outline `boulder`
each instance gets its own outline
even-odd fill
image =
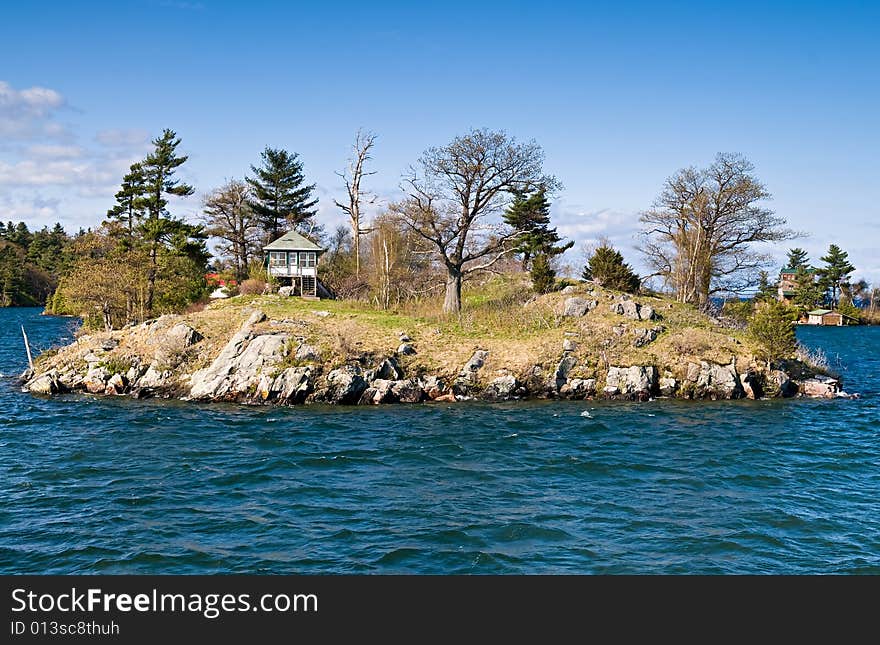
[[[170,369],[178,366],[182,362],[184,351],[204,338],[201,334],[185,323],[180,323],[175,325],[161,336],[157,335],[153,361],[159,368]]]
[[[396,400],[402,403],[418,403],[423,399],[424,395],[419,379],[413,378],[394,381],[392,386],[391,391]]]
[[[414,347],[410,344],[405,342],[400,344],[397,350],[397,354],[405,356],[414,355],[417,353]]]
[[[96,367],[89,370],[83,381],[83,386],[89,393],[100,394],[105,392],[107,383],[110,377],[110,375],[106,369],[102,367]]]
[[[656,318],[656,314],[652,307],[640,304],[632,300],[628,297],[622,296],[609,306],[612,312],[634,320],[651,320]]]
[[[311,367],[292,367],[284,369],[273,381],[269,389],[270,393],[275,395],[279,402],[296,405],[304,403],[306,398],[312,391],[314,387]]]
[[[762,388],[759,376],[755,371],[750,370],[748,372],[741,374],[739,378],[746,398],[751,399],[759,399],[763,397],[763,388]]]
[[[582,399],[596,395],[596,379],[582,379],[576,378],[568,381],[560,388],[559,392],[561,396],[572,399]]]
[[[641,366],[619,367],[611,366],[608,370],[604,392],[607,396],[620,396],[628,398],[646,398],[652,393],[657,382],[657,369],[652,366]]]
[[[579,297],[569,297],[564,302],[563,311],[562,315],[566,317],[582,317],[598,305],[597,301],[593,300],[592,301]]]
[[[633,329],[634,340],[633,345],[636,347],[642,347],[656,340],[658,336],[664,329],[661,327],[653,327],[655,328],[639,329]]]
[[[384,403],[392,403],[395,399],[392,390],[395,381],[387,379],[376,379],[371,382],[369,386],[362,394],[358,403],[361,405],[374,405]]]
[[[107,381],[106,388],[104,393],[110,395],[119,395],[124,394],[127,388],[128,384],[126,377],[119,373],[116,373]]]
[[[320,361],[320,356],[318,350],[312,346],[302,342],[296,350],[294,358],[299,361],[308,362],[316,362]]]
[[[512,375],[508,374],[496,378],[491,381],[482,393],[482,397],[491,400],[507,400],[513,397],[520,385],[516,378]]]
[[[141,377],[137,381],[137,388],[146,388],[150,390],[154,390],[166,388],[170,385],[172,374],[171,370],[162,370],[153,362]]]
[[[327,390],[325,397],[330,403],[347,404],[356,404],[367,387],[367,383],[364,381],[360,367],[354,364],[350,364],[330,372],[327,377]]]
[[[835,398],[840,390],[839,381],[830,377],[820,375],[800,382],[799,388],[801,393],[805,396],[815,398]]]
[[[797,395],[799,391],[798,385],[792,381],[788,374],[781,370],[774,370],[769,373],[767,380],[767,395],[775,397],[789,398]]]
[[[56,370],[51,370],[32,379],[26,383],[23,389],[33,394],[46,395],[52,395],[62,392],[62,387],[58,379],[58,375]]]
[[[660,395],[666,397],[670,397],[674,396],[678,389],[678,381],[674,378],[669,377],[659,378],[658,386]]]
[[[388,357],[383,359],[375,368],[365,371],[364,376],[365,381],[370,383],[375,379],[392,380],[399,380],[403,378],[403,372],[396,359],[392,357]]]
[[[577,359],[573,356],[567,355],[562,358],[558,364],[554,374],[555,388],[558,391],[566,382],[571,371],[577,364]]]
[[[689,364],[687,379],[694,385],[691,391],[694,398],[726,399],[733,399],[742,398],[745,393],[736,369],[735,359],[728,365],[723,365],[701,361],[699,365],[693,363]]]
[[[563,352],[573,352],[577,350],[577,344],[575,341],[568,338],[563,339]]]
[[[434,399],[435,402],[450,402],[454,403],[458,400],[454,394],[450,393],[441,395]]]
[[[294,286],[283,286],[278,289],[278,295],[284,297],[290,297],[294,295]]]
[[[405,332],[404,331],[400,331],[399,333],[398,331],[398,338],[401,343],[408,343],[412,340],[409,335]]]
[[[476,350],[472,356],[464,366],[460,372],[459,377],[473,383],[477,383],[477,374],[484,366],[489,354],[489,352],[485,350]]]
[[[443,395],[445,388],[445,384],[442,378],[435,376],[427,376],[422,378],[421,385],[422,389],[428,399],[434,400]]]

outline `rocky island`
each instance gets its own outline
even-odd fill
[[[367,304],[344,301],[314,301],[280,295],[240,296],[212,304],[197,313],[164,316],[116,331],[81,334],[73,344],[45,353],[37,359],[34,373],[25,373],[23,389],[37,395],[82,392],[103,395],[286,405],[310,403],[349,404],[417,403],[422,401],[499,400],[531,398],[646,400],[658,396],[688,399],[724,399],[807,396],[828,398],[842,395],[840,381],[801,361],[791,360],[769,366],[757,358],[753,340],[734,325],[699,313],[692,307],[657,296],[631,296],[584,284],[519,303],[488,299],[480,316],[451,320],[376,310]]]

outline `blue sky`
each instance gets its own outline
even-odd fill
[[[719,150],[746,154],[774,197],[770,205],[795,228],[812,234],[798,243],[816,258],[833,241],[849,251],[860,275],[880,284],[880,207],[876,199],[880,68],[880,3],[555,2],[325,3],[142,0],[129,2],[6,3],[0,29],[0,220],[22,219],[37,227],[60,220],[68,229],[99,223],[128,164],[145,153],[149,139],[167,126],[177,130],[190,157],[184,173],[202,195],[228,178],[243,176],[266,144],[298,152],[321,198],[320,220],[330,230],[343,219],[331,200],[343,191],[334,171],[342,169],[358,127],[378,133],[371,187],[385,200],[396,197],[400,176],[427,146],[442,144],[473,127],[501,128],[522,139],[536,139],[546,150],[546,167],[566,186],[552,209],[560,231],[579,243],[566,260],[580,265],[579,244],[607,235],[637,267],[641,264],[634,247],[638,212],[650,206],[665,178],[683,166],[708,164]],[[177,207],[180,214],[197,217],[200,198],[191,197]]]

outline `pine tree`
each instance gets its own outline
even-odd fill
[[[831,244],[827,255],[819,259],[826,265],[818,270],[821,285],[827,290],[831,290],[831,306],[836,307],[839,302],[839,293],[848,287],[849,276],[856,269],[848,260],[848,253],[842,250],[836,244]]]
[[[606,288],[632,293],[638,292],[640,285],[640,279],[624,261],[622,254],[606,243],[599,247],[591,254],[583,271],[582,276],[584,280],[594,281]]]
[[[522,192],[516,194],[513,202],[504,215],[504,221],[515,230],[520,233],[517,239],[516,252],[522,254],[522,269],[528,271],[531,259],[541,254],[552,256],[561,254],[573,246],[573,241],[557,246],[562,240],[555,228],[550,228],[550,204],[544,189],[539,189],[530,195]]]
[[[131,165],[128,173],[124,176],[120,189],[115,195],[117,204],[107,212],[108,218],[118,221],[124,225],[127,229],[129,239],[133,238],[136,225],[143,217],[147,202],[145,197],[146,187],[146,180],[143,165],[139,162]]]
[[[193,187],[174,178],[175,171],[189,158],[185,155],[177,155],[176,150],[181,141],[173,130],[165,129],[160,137],[153,141],[154,149],[141,164],[144,180],[143,206],[147,212],[147,216],[140,226],[140,232],[149,249],[149,265],[147,285],[146,311],[152,312],[154,303],[159,251],[163,245],[172,243],[185,252],[200,255],[204,246],[204,235],[199,227],[186,224],[183,220],[171,216],[167,209],[167,196],[185,197],[194,194]],[[189,236],[200,236],[202,241],[189,244]]]
[[[537,293],[542,294],[552,291],[555,285],[556,272],[551,265],[550,259],[546,253],[538,253],[533,259],[530,272],[533,288]]]
[[[792,303],[804,310],[809,310],[823,305],[825,300],[825,289],[820,283],[816,281],[814,272],[802,266],[799,266],[795,275],[795,281],[794,294],[792,298]]]
[[[787,257],[787,267],[791,268],[795,270],[802,268],[806,269],[809,265],[809,260],[807,252],[805,250],[796,247],[789,250]]]
[[[770,365],[774,362],[793,356],[796,350],[796,340],[794,322],[797,318],[797,311],[780,300],[761,304],[750,320],[748,326],[748,332],[758,346],[758,356],[764,359]]]
[[[759,281],[757,291],[755,295],[755,302],[768,302],[777,299],[777,285],[769,283],[769,276],[767,271],[760,271],[759,276]]]
[[[261,167],[251,166],[254,177],[246,177],[247,181],[253,189],[252,207],[267,234],[267,240],[272,241],[278,237],[282,227],[289,226],[301,228],[317,213],[317,198],[311,198],[316,184],[306,185],[303,169],[303,164],[296,153],[290,153],[284,150],[267,147],[261,154]]]

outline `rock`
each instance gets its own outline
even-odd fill
[[[429,400],[430,399],[435,400],[442,396],[445,389],[445,385],[444,380],[436,376],[427,376],[422,379],[421,384],[422,389]]]
[[[156,341],[157,345],[154,354],[154,364],[163,370],[172,369],[178,366],[182,362],[184,351],[204,338],[201,334],[185,323],[179,323],[160,336]]]
[[[472,356],[464,366],[460,372],[459,377],[473,383],[477,383],[477,374],[484,366],[489,354],[489,352],[485,350],[476,350]]]
[[[788,374],[781,370],[774,370],[770,372],[767,381],[767,394],[776,397],[789,398],[798,394],[799,390],[798,385],[792,381]]]
[[[661,327],[656,327],[654,328],[632,330],[635,338],[633,343],[635,347],[642,347],[656,340],[658,336],[664,329]]]
[[[293,296],[294,292],[294,286],[283,286],[278,289],[278,295],[282,297],[289,297]]]
[[[628,328],[624,325],[619,325],[621,326],[616,326],[612,327],[612,331],[616,336],[621,337],[626,334]]]
[[[310,345],[303,343],[296,350],[294,358],[299,361],[309,362],[317,362],[321,360],[317,349]]]
[[[84,379],[83,384],[85,388],[89,393],[98,394],[105,392],[107,382],[110,377],[110,375],[106,369],[102,367],[97,367],[89,370]]]
[[[327,391],[325,395],[328,402],[343,404],[353,404],[357,403],[367,386],[359,366],[351,364],[330,372],[327,377]]]
[[[56,370],[52,370],[40,375],[26,383],[23,389],[33,394],[44,395],[53,395],[61,392],[62,388],[59,382]]]
[[[740,374],[740,381],[746,398],[751,399],[759,399],[763,397],[763,389],[760,382],[759,375],[753,371]]]
[[[594,396],[596,392],[596,379],[576,379],[570,380],[560,388],[560,395],[564,396],[571,399],[582,399],[590,396]]]
[[[565,383],[571,370],[577,365],[577,359],[571,355],[567,355],[562,358],[558,364],[554,374],[555,388],[558,391]]]
[[[689,364],[687,380],[693,383],[692,396],[696,398],[727,399],[733,399],[742,398],[745,394],[737,372],[734,358],[730,365],[722,365],[701,361],[699,365],[693,363]]]
[[[513,397],[516,390],[519,388],[520,384],[514,376],[508,374],[493,379],[487,386],[482,394],[483,398],[491,400],[507,400]]]
[[[611,366],[608,370],[604,391],[607,396],[621,396],[629,398],[646,398],[651,394],[655,387],[657,380],[657,369],[652,366],[641,366],[619,367]]]
[[[424,394],[419,381],[414,378],[400,380],[394,381],[391,390],[396,400],[402,403],[417,403],[422,400]]]
[[[408,343],[412,340],[406,332],[400,331],[402,332],[398,332],[398,337],[400,342],[403,343]]]
[[[565,338],[563,341],[563,352],[572,352],[577,350],[577,343],[569,338]]]
[[[396,359],[391,356],[382,360],[374,369],[368,370],[364,373],[364,378],[366,382],[370,383],[375,379],[392,380],[399,380],[403,378],[403,372]]]
[[[312,313],[317,316],[320,317],[327,317],[331,315],[331,312],[330,312],[326,310],[313,310]]]
[[[371,404],[391,403],[396,401],[392,389],[395,381],[387,379],[375,379],[370,385],[362,394],[358,404],[364,405]]]
[[[612,312],[634,320],[651,320],[656,318],[656,314],[651,306],[644,306],[630,299],[626,296],[621,296],[609,306]]]
[[[114,349],[120,345],[119,340],[114,338],[110,338],[105,340],[101,344],[101,349],[104,351],[110,351]]]
[[[816,398],[835,398],[840,390],[839,384],[838,380],[825,376],[820,375],[800,382],[799,389],[804,396]]]
[[[658,386],[660,395],[666,397],[670,397],[674,396],[678,389],[678,381],[674,378],[669,377],[659,378]]]
[[[414,355],[417,353],[415,349],[411,344],[407,343],[401,343],[397,350],[397,354],[406,356],[410,355]]]
[[[562,315],[566,317],[582,317],[598,305],[596,300],[591,301],[578,297],[570,297],[565,300]]]
[[[555,392],[555,380],[549,387],[543,368],[539,365],[535,365],[523,374],[521,379],[522,385],[531,395],[544,396],[550,392]]]
[[[313,391],[314,385],[311,367],[291,367],[284,370],[274,379],[270,387],[270,393],[276,395],[278,402],[296,405],[304,403],[308,395]]]
[[[435,402],[453,402],[451,403],[457,402],[456,396],[450,393],[448,394],[444,394],[439,396],[434,399]]]
[[[127,379],[121,373],[115,373],[107,382],[104,393],[110,395],[119,395],[124,394],[128,384]]]
[[[84,355],[82,360],[91,366],[91,364],[98,363],[104,360],[99,356],[93,352],[89,352]]]
[[[569,295],[575,293],[577,293],[577,289],[578,288],[573,285],[568,285],[561,290],[560,293],[564,295]]]
[[[148,368],[141,378],[137,382],[137,387],[142,388],[146,388],[150,390],[164,389],[170,385],[172,374],[170,370],[160,370],[154,362]]]

